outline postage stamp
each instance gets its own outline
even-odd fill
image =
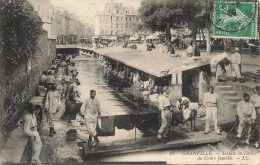
[[[241,2],[219,1],[215,1],[214,22],[213,32],[213,36],[216,38],[244,38],[252,39],[256,38],[257,32],[258,9],[258,3],[256,2]]]

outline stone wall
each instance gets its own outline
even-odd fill
[[[1,112],[0,125],[1,132],[0,136],[1,144],[9,134],[14,127],[15,129],[16,124],[19,119],[24,113],[25,109],[25,105],[29,102],[32,96],[35,95],[36,87],[43,70],[47,70],[50,68],[52,60],[56,57],[56,40],[52,40],[47,38],[47,34],[45,33],[40,36],[37,47],[38,47],[37,52],[32,56],[31,60],[31,64],[23,64],[18,68],[10,75],[5,74],[4,70],[9,68],[8,66],[0,65],[1,74],[0,95],[1,101],[0,108]],[[4,59],[2,52],[0,55],[0,59]]]

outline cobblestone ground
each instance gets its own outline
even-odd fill
[[[65,99],[62,100],[62,105],[61,109],[55,116],[55,124],[54,126],[57,133],[52,137],[49,136],[49,127],[45,116],[44,115],[42,129],[40,132],[42,143],[43,143],[41,152],[40,159],[43,163],[56,163],[77,162],[82,162],[80,150],[80,147],[77,146],[76,142],[67,142],[66,139],[66,132],[73,127],[72,126],[72,125],[66,121],[65,120],[61,120],[61,117],[65,110]],[[60,68],[57,74],[57,80],[58,80],[57,84],[60,84],[59,83],[62,78],[61,71]]]

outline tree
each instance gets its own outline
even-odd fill
[[[201,14],[202,9],[201,5],[198,1],[182,0],[146,0],[142,1],[141,6],[139,9],[139,14],[143,24],[149,29],[156,31],[166,32],[166,38],[167,42],[171,41],[171,37],[170,30],[172,28],[179,28],[183,25],[187,24],[191,25],[188,27],[193,27],[194,23],[194,19],[199,15]],[[196,28],[192,28],[193,31]]]
[[[27,63],[28,59],[36,52],[39,35],[42,33],[42,20],[34,9],[32,5],[26,0],[3,0],[0,1],[1,25],[3,30],[2,35],[3,33],[2,41],[0,46],[3,46],[4,52],[5,62],[9,68],[6,70],[11,71],[23,63]]]

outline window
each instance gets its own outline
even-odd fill
[[[126,13],[127,15],[127,10]]]
[[[110,9],[109,12],[110,14]]]
[[[111,30],[111,35],[113,35],[113,30]]]
[[[128,24],[126,22],[126,28],[128,28]]]
[[[118,28],[118,23],[116,27]]]
[[[117,16],[117,20],[118,22],[118,18]]]
[[[127,18],[126,16],[126,20],[127,22]]]
[[[111,17],[111,22],[112,20],[112,15]]]
[[[128,21],[131,21],[131,17],[129,18],[130,20]]]
[[[118,8],[116,12],[118,15],[119,11]]]
[[[129,24],[130,29],[131,28],[131,24]]]

